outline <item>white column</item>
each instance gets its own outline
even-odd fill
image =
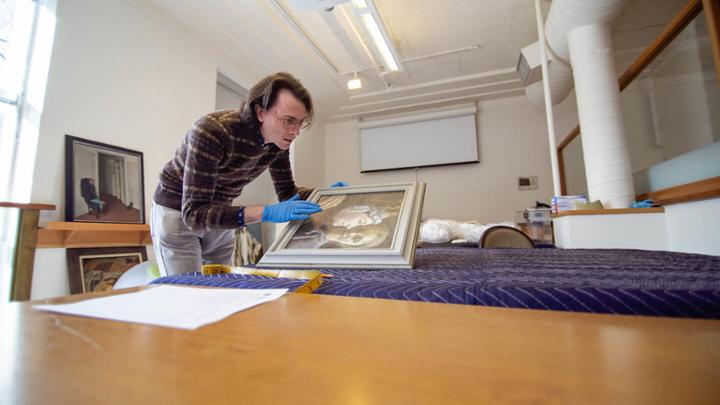
[[[590,201],[601,200],[606,208],[627,208],[634,200],[634,188],[621,108],[619,100],[620,96],[613,52],[610,29],[607,23],[580,27],[568,31],[568,38],[570,59],[573,70],[589,196]]]

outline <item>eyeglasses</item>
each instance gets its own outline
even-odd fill
[[[299,129],[306,126],[308,122],[306,119],[299,120],[295,118],[291,117],[283,117],[279,115],[273,110],[266,110],[273,114],[281,123],[284,128],[289,129]]]

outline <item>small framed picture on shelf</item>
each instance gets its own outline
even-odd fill
[[[90,248],[69,248],[66,252],[70,291],[71,294],[87,293],[100,291],[111,290],[117,281],[127,270],[140,263],[147,261],[147,252],[144,246],[132,247]]]
[[[65,150],[66,168],[65,173],[66,221],[73,222],[136,223],[145,224],[143,168],[143,153],[137,151],[66,135]]]

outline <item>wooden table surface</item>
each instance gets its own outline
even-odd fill
[[[638,404],[647,403],[720,404],[720,321],[584,314],[312,295],[289,294],[283,298],[234,315],[222,321],[191,331],[62,315],[34,310],[31,303],[11,303],[0,309],[0,404],[194,403],[393,404],[567,403]],[[68,302],[79,298],[75,296],[50,302]]]

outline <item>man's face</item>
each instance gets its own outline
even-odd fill
[[[307,112],[302,102],[298,99],[287,89],[282,89],[278,94],[275,104],[266,111],[256,105],[256,115],[261,124],[260,131],[266,143],[272,143],[282,150],[287,150],[298,135],[303,124],[307,116]]]

